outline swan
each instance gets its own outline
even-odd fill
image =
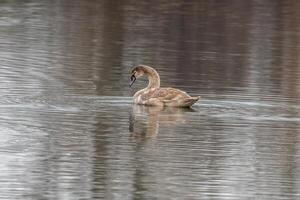
[[[143,65],[139,65],[132,68],[131,77],[130,87],[132,86],[136,79],[142,76],[147,76],[148,80],[148,86],[145,88],[138,91],[134,94],[133,99],[134,103],[137,104],[151,106],[162,106],[185,107],[190,107],[196,102],[200,99],[200,96],[192,97],[185,92],[181,90],[173,88],[167,87],[160,87],[160,79],[159,75],[155,69],[149,66]]]

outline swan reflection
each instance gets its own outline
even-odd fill
[[[133,105],[132,112],[130,116],[129,129],[132,137],[138,140],[141,139],[146,139],[154,138],[158,135],[159,131],[159,127],[169,127],[180,124],[184,124],[186,121],[186,116],[187,116],[186,112],[191,112],[195,110],[188,108],[167,107],[147,106],[137,105]]]

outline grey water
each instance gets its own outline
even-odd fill
[[[51,1],[18,0],[0,2],[0,199],[10,200],[27,199],[191,199],[300,199],[300,191],[300,1],[251,0],[247,1],[226,0],[222,1],[187,1],[183,0],[161,1],[108,0],[98,1],[57,0]],[[145,79],[138,80],[132,89],[128,87],[131,67],[137,64],[153,65],[161,76],[162,86],[176,87],[194,95],[199,95],[203,98],[190,109],[146,107],[133,105],[131,96],[147,84]]]

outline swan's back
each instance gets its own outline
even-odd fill
[[[177,107],[188,107],[192,106],[195,102],[199,100],[200,97],[192,97],[190,96],[185,92],[178,89],[172,88],[153,88],[151,89],[138,92],[135,96],[134,94],[134,96],[139,104],[150,105],[172,106]]]

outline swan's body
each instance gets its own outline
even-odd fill
[[[156,70],[148,66],[142,65],[138,65],[132,70],[131,83],[130,85],[132,85],[136,79],[144,75],[148,76],[149,83],[147,87],[139,91],[134,94],[133,99],[134,103],[137,104],[155,106],[167,106],[184,107],[188,107],[192,106],[195,102],[199,100],[200,97],[191,97],[185,92],[178,89],[172,88],[168,88],[160,87],[160,78]]]

